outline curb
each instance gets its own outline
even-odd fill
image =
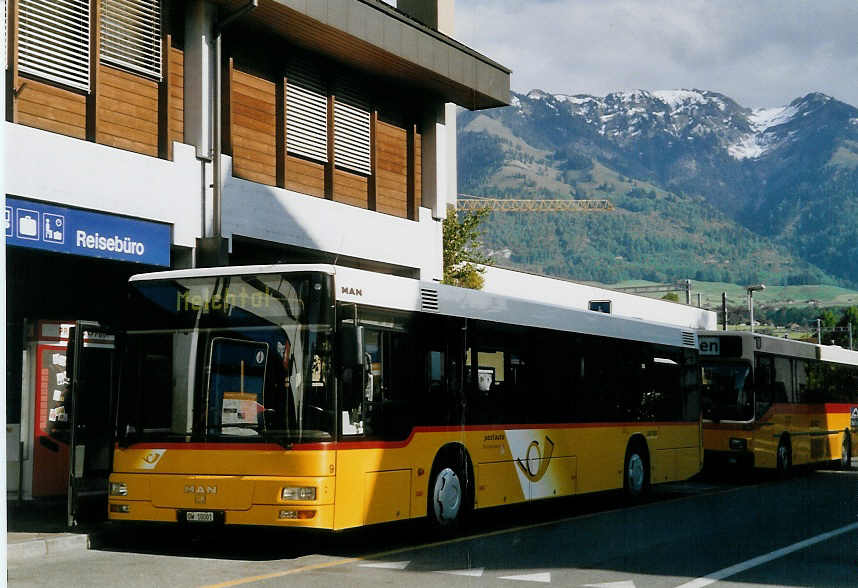
[[[18,543],[7,544],[7,556],[9,561],[26,559],[36,557],[65,552],[89,549],[90,539],[88,534],[78,534],[66,536],[40,539]]]

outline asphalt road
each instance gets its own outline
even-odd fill
[[[248,530],[190,534],[171,529],[163,533],[116,533],[103,535],[93,550],[9,563],[9,586],[119,586],[126,588],[141,586],[303,586],[320,587],[437,586],[446,588],[486,586],[604,586],[608,588],[735,586],[764,585],[791,586],[858,586],[858,470],[843,472],[820,470],[801,473],[785,481],[755,474],[748,479],[715,477],[658,487],[646,503],[628,507],[617,494],[577,497],[478,514],[465,535],[451,539],[432,535],[423,524],[392,525],[335,535]]]

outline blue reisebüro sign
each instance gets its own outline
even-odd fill
[[[6,244],[50,251],[170,267],[171,229],[170,225],[69,208],[14,198],[7,196],[4,217]]]

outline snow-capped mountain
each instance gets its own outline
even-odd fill
[[[595,187],[635,208],[641,201],[628,198],[636,187],[628,182],[644,183],[649,190],[663,190],[677,197],[702,197],[708,205],[761,238],[772,239],[784,250],[852,283],[858,283],[858,158],[858,109],[826,95],[814,92],[780,107],[751,109],[718,92],[697,89],[660,91],[635,90],[614,92],[605,96],[553,94],[539,90],[514,95],[508,108],[460,114],[460,177],[466,190],[513,192],[519,179],[518,193],[548,193],[597,198]],[[605,169],[627,182],[588,182]],[[479,143],[479,155],[467,154],[468,144]]]
[[[741,106],[725,95],[713,91],[690,90],[651,91],[639,90],[614,92],[605,96],[549,94],[540,90],[532,90],[526,96],[514,95],[512,105],[524,117],[541,117],[548,113],[558,117],[572,117],[584,122],[593,133],[625,146],[635,140],[650,140],[659,136],[669,137],[673,140],[684,141],[713,137],[730,156],[738,160],[760,158],[791,140],[797,140],[798,127],[790,124],[799,119],[814,115],[830,103],[843,104],[824,94],[810,94],[785,106],[752,110]]]

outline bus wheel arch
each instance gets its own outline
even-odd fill
[[[790,437],[788,433],[783,433],[779,440],[776,456],[776,467],[777,471],[780,476],[786,476],[791,470],[793,462],[793,457]]]
[[[436,454],[430,473],[427,497],[427,515],[434,527],[441,529],[454,529],[462,525],[467,519],[474,506],[474,471],[471,459],[465,447],[459,443],[448,443],[440,448]]]
[[[651,463],[650,454],[647,443],[643,435],[635,434],[628,441],[623,468],[623,492],[629,500],[637,500],[648,493],[651,483]]]
[[[841,469],[851,469],[852,448],[850,428],[844,429],[841,450],[841,454],[840,465]]]

